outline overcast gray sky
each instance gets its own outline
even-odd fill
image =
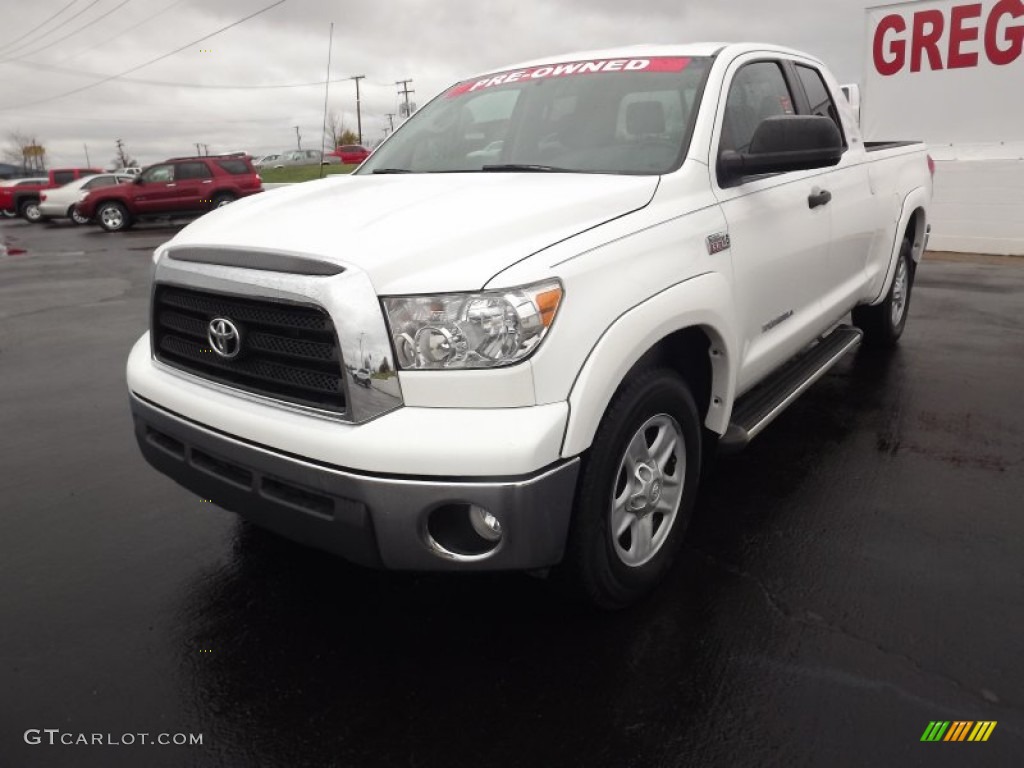
[[[444,87],[477,72],[551,54],[628,44],[754,40],[789,45],[824,58],[842,82],[861,79],[865,2],[854,0],[550,0],[543,2],[440,0],[381,0],[359,4],[325,0],[289,0],[200,44],[189,43],[273,4],[271,0],[0,0],[0,140],[15,129],[35,134],[47,148],[50,166],[85,163],[84,143],[93,165],[110,163],[118,137],[143,164],[195,150],[195,141],[208,144],[210,152],[243,149],[258,154],[295,146],[297,124],[305,147],[320,147],[324,87],[228,89],[209,86],[263,86],[324,81],[330,21],[335,23],[331,79],[362,74],[363,138],[369,143],[382,137],[387,113],[397,113],[397,79],[413,78],[414,101],[422,104]],[[355,88],[350,81],[330,85],[330,108],[343,114],[347,126],[355,130]],[[67,96],[60,95],[125,71],[184,46],[180,52],[130,74]],[[172,86],[136,82],[132,79],[181,84]]]

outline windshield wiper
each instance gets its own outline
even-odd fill
[[[412,171],[408,169],[398,168],[384,168],[382,169],[376,169],[372,171],[372,174],[395,174],[412,173]]]
[[[567,169],[547,165],[535,164],[494,164],[490,165],[483,165],[481,170],[485,172],[574,172]]]

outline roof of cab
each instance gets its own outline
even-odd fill
[[[726,52],[733,56],[749,52],[760,51],[779,53],[814,58],[803,52],[772,44],[752,43],[699,42],[697,43],[670,45],[654,45],[646,44],[623,47],[568,53],[535,59],[508,66],[490,69],[477,73],[473,77],[559,63],[605,59],[647,57],[707,57],[722,52]]]

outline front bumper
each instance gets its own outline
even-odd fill
[[[306,545],[329,551],[357,564],[401,570],[510,570],[544,568],[558,563],[564,554],[575,489],[579,459],[561,462],[533,474],[514,477],[461,479],[383,476],[310,461],[204,427],[132,394],[131,403],[138,443],[148,463],[193,492],[264,527]],[[476,504],[488,510],[501,522],[503,535],[499,544],[485,556],[460,557],[437,547],[426,529],[429,514],[448,504]]]

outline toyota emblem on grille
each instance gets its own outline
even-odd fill
[[[239,330],[231,320],[218,316],[209,322],[207,336],[213,351],[221,357],[227,359],[236,358],[241,349],[241,335]]]

